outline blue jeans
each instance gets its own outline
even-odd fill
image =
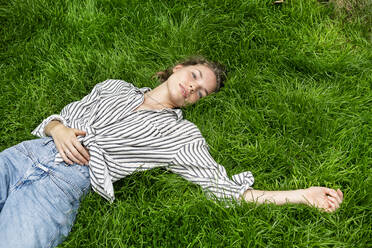
[[[43,138],[23,142],[5,150],[0,153],[0,248],[11,248],[23,247],[21,248],[34,247],[54,247],[61,243],[70,231],[74,222],[81,199],[89,192],[90,188],[89,171],[87,166],[81,166],[76,164],[68,166],[64,163],[54,164],[54,159],[57,152],[54,142],[51,138]]]

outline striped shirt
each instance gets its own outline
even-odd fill
[[[251,172],[243,172],[229,178],[224,167],[215,162],[209,153],[207,144],[196,125],[182,118],[182,111],[178,109],[148,110],[134,110],[144,102],[144,93],[152,89],[149,88],[138,88],[129,83],[119,80],[107,80],[96,85],[90,93],[79,101],[73,102],[64,107],[59,115],[52,115],[43,121],[31,134],[41,137],[45,137],[44,127],[52,120],[58,120],[66,126],[86,131],[86,136],[78,136],[78,140],[89,150],[90,157],[89,164],[90,179],[93,190],[111,202],[115,199],[113,186],[114,182],[135,172],[159,167],[163,167],[179,175],[185,179],[201,186],[208,196],[219,199],[238,199],[246,190],[251,188],[254,181]],[[63,157],[58,153],[55,159],[56,163],[63,162]]]

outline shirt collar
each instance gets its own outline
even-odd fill
[[[183,117],[182,110],[178,108],[174,109],[169,108],[161,110],[162,111],[173,113],[172,114],[176,117],[177,121],[179,121],[183,119]],[[147,92],[152,90],[151,88],[147,87],[144,87],[140,88],[136,88],[138,93],[145,94]]]

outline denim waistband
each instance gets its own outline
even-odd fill
[[[65,181],[69,182],[78,188],[83,191],[90,187],[89,167],[76,164],[69,165],[64,162],[60,163],[55,163],[54,161],[56,156],[58,152],[55,145],[54,141],[50,136],[45,138],[37,139],[22,142],[22,147],[17,149],[22,149],[25,154],[31,159],[35,167],[37,167],[49,173],[52,173]]]

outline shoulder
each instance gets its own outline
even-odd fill
[[[108,79],[98,84],[99,85],[102,87],[106,87],[106,88],[118,86],[126,87],[130,87],[133,88],[134,86],[134,85],[130,83],[120,79]]]
[[[188,120],[181,118],[177,118],[175,113],[173,113],[167,110],[163,110],[162,113],[158,112],[148,112],[152,114],[158,113],[155,118],[151,120],[151,124],[155,126],[162,135],[162,139],[171,140],[175,142],[183,147],[192,145],[194,148],[198,147],[207,146],[207,143],[198,127],[192,122]],[[164,118],[158,118],[162,116]]]
[[[201,151],[209,151],[209,147],[206,141],[198,127],[193,123],[189,121],[184,119],[179,123],[183,126],[179,130],[183,133],[179,135],[181,136],[183,140],[183,148],[188,150],[188,152],[194,153],[198,153]]]
[[[178,122],[179,128],[179,130],[182,134],[183,135],[190,137],[191,137],[194,139],[205,141],[198,127],[192,122],[185,119],[183,119]]]
[[[123,91],[127,91],[133,89],[137,89],[134,85],[130,83],[123,80],[117,79],[108,79],[98,84],[97,85],[99,90],[101,94],[105,94],[105,93],[109,94],[122,93]]]

